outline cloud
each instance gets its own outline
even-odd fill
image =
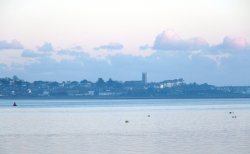
[[[62,49],[58,50],[54,50],[51,44],[52,43],[44,43],[44,45],[38,48],[39,49],[35,51],[26,49],[22,51],[22,52],[21,56],[24,58],[32,58],[38,61],[44,61],[44,59],[47,59],[55,62],[56,63],[61,63],[64,61],[73,61],[78,60],[83,57],[88,57],[88,55],[84,52],[80,46],[76,46],[71,48]],[[50,51],[51,52],[48,52],[46,51]]]
[[[78,45],[71,48],[74,50],[80,50],[84,49],[80,46]]]
[[[158,81],[182,77],[188,82],[205,82],[219,84],[226,84],[249,83],[248,77],[250,72],[250,52],[242,52],[236,54],[216,51],[198,50],[193,51],[192,60],[187,58],[190,52],[180,52],[174,56],[169,56],[168,52],[176,53],[175,51],[163,52],[155,51],[152,55],[144,57],[140,56],[120,54],[117,54],[107,57],[108,60],[98,59],[92,57],[88,54],[82,51],[74,50],[72,48],[57,50],[48,53],[46,52],[27,50],[4,50],[0,52],[0,71],[2,76],[9,76],[15,74],[29,80],[55,80],[59,81],[66,80],[81,80],[85,78],[96,82],[97,77],[102,77],[106,80],[110,77],[116,80],[140,80],[140,72],[148,72],[150,81]],[[148,50],[144,50],[143,53]],[[224,43],[222,42],[217,45]],[[98,51],[95,52],[102,53]]]
[[[43,60],[44,59],[49,59],[54,61],[58,63],[62,62],[63,61],[71,61],[75,60],[83,55],[83,52],[80,50],[67,49],[55,50],[50,52],[36,51],[29,50],[25,49],[24,51],[23,49],[21,56],[25,58],[33,58],[39,61]]]
[[[226,59],[230,57],[232,55],[228,53],[219,53],[217,54],[202,54],[201,56],[208,58],[214,61],[217,65],[218,66],[220,66],[223,59]]]
[[[54,52],[51,54],[50,58],[56,61],[57,62],[68,61],[72,61],[81,59],[83,57],[88,57],[88,55],[81,50],[78,50],[77,48],[77,50],[74,48],[70,49],[62,49],[58,51]]]
[[[5,68],[9,68],[13,69],[17,67],[19,68],[24,66],[26,65],[28,65],[39,62],[34,58],[30,57],[23,57],[22,55],[22,51],[15,49],[16,50],[11,50],[11,52],[8,50],[4,50],[1,52],[0,53],[0,64],[4,65],[5,66],[7,67]]]
[[[63,61],[73,61],[77,58],[75,56],[67,54],[59,54],[54,52],[50,57],[52,59],[59,63]]]
[[[170,51],[193,51],[198,50],[212,52],[217,52],[215,51],[224,52],[245,51],[250,51],[250,48],[248,43],[246,39],[241,37],[236,37],[226,36],[221,43],[214,45],[209,44],[206,40],[200,37],[196,37],[188,39],[182,39],[178,34],[173,31],[163,31],[163,32],[157,35],[155,39],[153,44],[152,49],[159,51],[159,50]],[[140,49],[143,50],[149,48],[146,44],[145,46],[141,46]]]
[[[235,56],[236,54],[243,53],[249,51],[250,51],[250,47],[246,39],[241,37],[234,37],[228,36],[224,37],[223,41],[220,43],[213,45],[209,44],[205,39],[198,37],[187,39],[182,39],[178,34],[173,31],[163,31],[163,32],[157,35],[152,46],[153,47],[146,46],[148,45],[142,46],[141,45],[140,50],[144,50],[150,48],[156,51],[156,52],[163,51],[167,51],[166,53],[170,56],[181,56],[185,55],[189,58],[188,59],[192,60],[194,56],[197,57],[204,57],[209,59],[213,61],[218,65],[216,66],[220,66],[223,60],[230,58],[228,57]]]
[[[162,33],[156,36],[154,43],[152,48],[156,50],[161,50],[170,51],[168,50],[175,51],[183,51],[198,50],[203,49],[208,47],[210,45],[203,39],[198,37],[185,40],[181,38],[178,34],[173,31],[163,31]]]
[[[225,52],[243,51],[250,51],[249,45],[246,40],[245,38],[239,37],[234,37],[226,36],[225,38],[224,36],[223,42],[219,44],[212,47],[212,49],[217,50],[219,50]]]
[[[35,51],[25,49],[24,51],[23,49],[22,56],[23,57],[33,57],[31,58],[39,57],[43,54],[37,52],[33,52]]]
[[[200,38],[183,39],[178,35],[171,31],[160,33],[152,44],[145,44],[138,49],[138,46],[135,46],[117,51],[119,47],[113,43],[106,45],[99,46],[100,49],[89,48],[85,51],[79,46],[58,49],[54,49],[50,42],[38,48],[43,48],[42,50],[14,49],[3,49],[0,53],[0,71],[6,73],[10,72],[10,67],[13,74],[17,74],[18,70],[22,70],[18,73],[22,74],[25,71],[26,76],[32,78],[34,74],[37,79],[49,79],[50,81],[52,75],[56,75],[52,80],[63,79],[70,79],[73,75],[75,79],[81,79],[84,73],[84,78],[96,79],[97,76],[104,77],[112,77],[123,80],[136,78],[139,72],[145,71],[150,72],[152,79],[161,80],[158,76],[162,76],[170,78],[183,77],[193,81],[197,81],[204,76],[212,76],[221,75],[221,71],[233,70],[229,72],[237,76],[237,73],[233,73],[235,71],[242,74],[249,74],[249,58],[250,52],[233,52],[236,51],[249,51],[249,45],[246,40],[242,38],[226,37],[220,42],[210,46],[204,39]],[[92,70],[99,70],[97,72]],[[245,71],[240,71],[242,69]]]
[[[147,44],[143,45],[138,48],[141,50],[146,50],[152,48]]]
[[[119,43],[110,43],[106,45],[102,45],[93,49],[98,50],[102,50],[100,49],[107,50],[119,50],[123,49],[123,45]]]
[[[16,40],[12,40],[11,42],[8,42],[4,40],[0,41],[0,50],[7,49],[23,49],[23,47],[21,43]]]
[[[44,51],[46,52],[53,51],[54,50],[52,44],[48,42],[45,42],[42,46],[38,47],[39,52],[40,51]]]
[[[66,55],[71,56],[75,56],[73,57],[80,59],[78,58],[85,57],[89,57],[89,55],[83,51],[79,50],[64,49],[60,50],[56,53],[59,55],[63,55],[64,57]]]

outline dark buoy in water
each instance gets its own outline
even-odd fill
[[[17,106],[16,101],[15,103],[14,101],[13,106]]]
[[[125,123],[129,123],[128,119],[127,121],[126,119]]]
[[[150,115],[147,115],[147,117],[150,117]]]

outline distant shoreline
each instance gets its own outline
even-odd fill
[[[91,100],[101,100],[99,99],[108,100],[122,99],[124,100],[129,99],[127,100],[134,99],[167,99],[239,99],[250,98],[249,96],[243,97],[235,97],[231,96],[225,97],[212,97],[214,96],[208,97],[198,97],[200,96],[194,97],[179,97],[181,96],[175,97],[70,97],[66,96],[68,97],[0,97],[0,100],[48,100],[63,99],[67,100],[68,99],[74,99]]]

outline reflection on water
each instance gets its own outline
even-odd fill
[[[147,100],[147,103],[139,103],[146,100],[127,100],[123,104],[111,103],[106,100],[101,101],[101,106],[97,102],[94,106],[88,105],[82,105],[79,100],[76,101],[77,107],[67,104],[63,106],[60,104],[60,100],[56,100],[58,107],[54,104],[53,107],[39,106],[34,107],[27,102],[26,107],[20,107],[14,108],[3,105],[0,109],[0,154],[11,154],[15,153],[22,154],[34,154],[32,153],[51,154],[59,153],[62,154],[76,154],[80,153],[89,154],[109,154],[113,153],[126,154],[164,154],[168,153],[172,154],[191,154],[196,153],[209,154],[213,153],[224,154],[236,154],[234,153],[246,154],[250,153],[250,102],[245,98],[243,101],[239,100],[235,104],[228,100],[220,100],[213,104],[209,103],[209,100],[205,100],[205,103],[188,100],[188,104],[184,104],[183,99],[179,102],[175,100],[178,105],[169,104],[167,99],[165,104],[163,100]],[[36,104],[32,100],[30,104]],[[236,115],[238,118],[231,118]],[[0,99],[0,103],[4,102]],[[230,114],[229,112],[235,112]]]

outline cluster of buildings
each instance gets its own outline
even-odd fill
[[[28,82],[20,79],[16,76],[12,78],[0,78],[0,98],[18,97],[23,98],[33,98],[38,97],[42,98],[57,97],[68,98],[66,97],[89,98],[97,98],[101,97],[114,98],[118,97],[119,98],[192,98],[231,97],[250,97],[250,86],[231,86],[217,87],[212,85],[204,84],[198,84],[194,83],[186,84],[183,79],[166,80],[159,82],[147,82],[147,73],[143,71],[142,75],[142,79],[138,81],[127,81],[123,82],[110,79],[108,81],[104,81],[101,77],[96,82],[92,82],[87,80],[77,81],[65,81],[61,82],[41,81]]]

